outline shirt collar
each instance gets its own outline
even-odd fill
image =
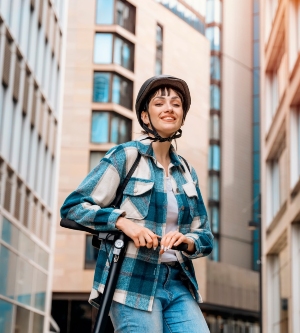
[[[137,148],[141,155],[145,155],[150,157],[156,160],[152,145],[151,144],[151,140],[148,139],[144,140],[148,135],[146,134],[141,136],[136,140],[137,144]],[[171,143],[170,151],[170,155],[171,163],[175,166],[181,166],[181,168],[183,168],[182,163],[172,144]]]

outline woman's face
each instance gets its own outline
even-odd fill
[[[149,111],[152,123],[158,133],[162,137],[168,137],[174,133],[182,126],[183,122],[183,109],[181,100],[177,93],[174,90],[170,89],[168,95],[166,90],[164,95],[161,90],[156,93],[150,101],[149,106]],[[143,111],[141,115],[143,121],[147,126],[151,128],[148,113],[149,112]]]

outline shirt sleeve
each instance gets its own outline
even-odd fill
[[[123,162],[121,154],[116,152],[108,153],[93,170],[89,173],[76,190],[71,193],[66,199],[62,206],[60,211],[61,217],[72,220],[86,227],[88,227],[98,231],[112,231],[117,230],[115,225],[118,218],[125,215],[125,211],[110,206],[116,196],[116,192],[119,185],[123,170],[126,163],[125,156]]]
[[[195,252],[191,254],[186,252],[181,252],[190,259],[194,259],[206,256],[212,252],[213,248],[213,235],[211,231],[210,224],[208,220],[207,212],[205,207],[201,193],[198,182],[198,178],[194,168],[191,168],[191,174],[193,181],[195,185],[198,196],[198,201],[197,201],[199,216],[194,219],[191,226],[191,232],[184,235],[193,240],[195,245]]]

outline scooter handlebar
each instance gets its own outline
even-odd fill
[[[92,234],[98,236],[99,239],[105,239],[108,233],[109,234],[116,234],[122,231],[114,232],[109,232],[105,233],[97,231],[91,228],[83,226],[80,224],[72,220],[66,219],[61,219],[60,224],[60,226],[66,228],[79,231],[84,231]],[[170,249],[175,250],[182,251],[186,251],[188,247],[188,244],[184,243],[182,243],[177,246],[174,246]]]

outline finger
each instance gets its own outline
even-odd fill
[[[140,246],[145,246],[146,244],[146,243],[145,239],[143,235],[140,235],[139,238],[139,242]]]
[[[144,236],[146,243],[146,247],[148,248],[152,248],[153,244],[153,242],[152,238],[149,234],[145,234]]]
[[[138,238],[133,238],[135,239],[132,239],[136,248],[139,248],[140,247],[140,243]]]
[[[176,233],[176,234],[171,237],[173,238],[171,238],[169,243],[168,248],[172,248],[175,242],[176,242],[181,238],[182,234],[180,233]]]
[[[174,246],[177,246],[182,243],[187,243],[185,242],[186,238],[183,234],[178,240],[177,238],[177,240],[174,244]]]

